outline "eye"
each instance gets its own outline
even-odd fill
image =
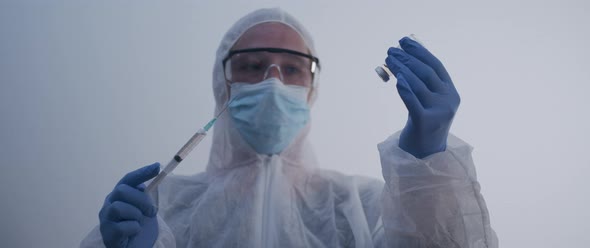
[[[289,63],[287,64],[283,64],[285,65],[281,66],[284,71],[283,73],[287,74],[288,75],[299,75],[303,74],[306,69],[305,67],[298,63]]]
[[[242,63],[239,63],[237,68],[239,71],[246,72],[258,72],[262,70],[263,70],[263,66],[261,62],[259,61],[242,61]]]
[[[283,70],[285,70],[285,73],[290,75],[295,74],[301,73],[301,68],[300,68],[296,66],[288,65],[284,67]]]
[[[239,54],[233,57],[231,61],[234,72],[239,73],[257,73],[264,69],[264,65],[265,63],[263,58],[254,53],[247,53],[243,54]]]

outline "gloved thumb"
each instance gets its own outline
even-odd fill
[[[117,185],[120,184],[124,184],[128,185],[132,187],[136,187],[142,183],[158,175],[160,169],[160,165],[157,161],[156,163],[140,168],[127,174],[121,179]]]

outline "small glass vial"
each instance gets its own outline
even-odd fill
[[[375,70],[377,74],[383,81],[383,82],[387,82],[393,77],[394,77],[393,73],[390,71],[386,64],[383,64],[376,67]],[[411,34],[408,36],[407,37],[415,41],[421,45],[423,45],[423,43],[419,41],[415,35],[416,34]],[[398,48],[402,49],[401,48],[398,44],[397,48]]]

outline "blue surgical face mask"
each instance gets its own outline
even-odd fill
[[[309,108],[307,102],[307,97],[309,89],[305,87],[292,85],[285,85],[278,79],[273,77],[256,84],[244,83],[235,82],[231,84],[231,100],[228,107],[235,126],[245,141],[259,154],[277,154],[281,152],[293,141],[296,136],[307,123],[309,118]]]

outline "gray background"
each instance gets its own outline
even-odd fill
[[[166,162],[193,133],[211,118],[214,103],[210,83],[214,53],[223,34],[237,18],[259,7],[280,6],[299,18],[314,35],[323,67],[319,97],[312,111],[314,125],[311,137],[322,167],[350,173],[382,177],[376,144],[403,127],[407,114],[393,84],[383,84],[372,69],[384,61],[386,50],[404,35],[415,33],[447,66],[462,97],[462,104],[451,131],[473,145],[479,179],[502,247],[586,247],[590,241],[589,184],[590,160],[588,156],[589,125],[590,4],[586,1],[507,1],[314,1],[169,1],[0,1],[0,156],[2,165],[0,175],[0,247],[75,247],[98,221],[97,213],[105,196],[125,172],[156,161]],[[182,174],[191,174],[203,170],[211,141],[208,137],[176,171]]]

